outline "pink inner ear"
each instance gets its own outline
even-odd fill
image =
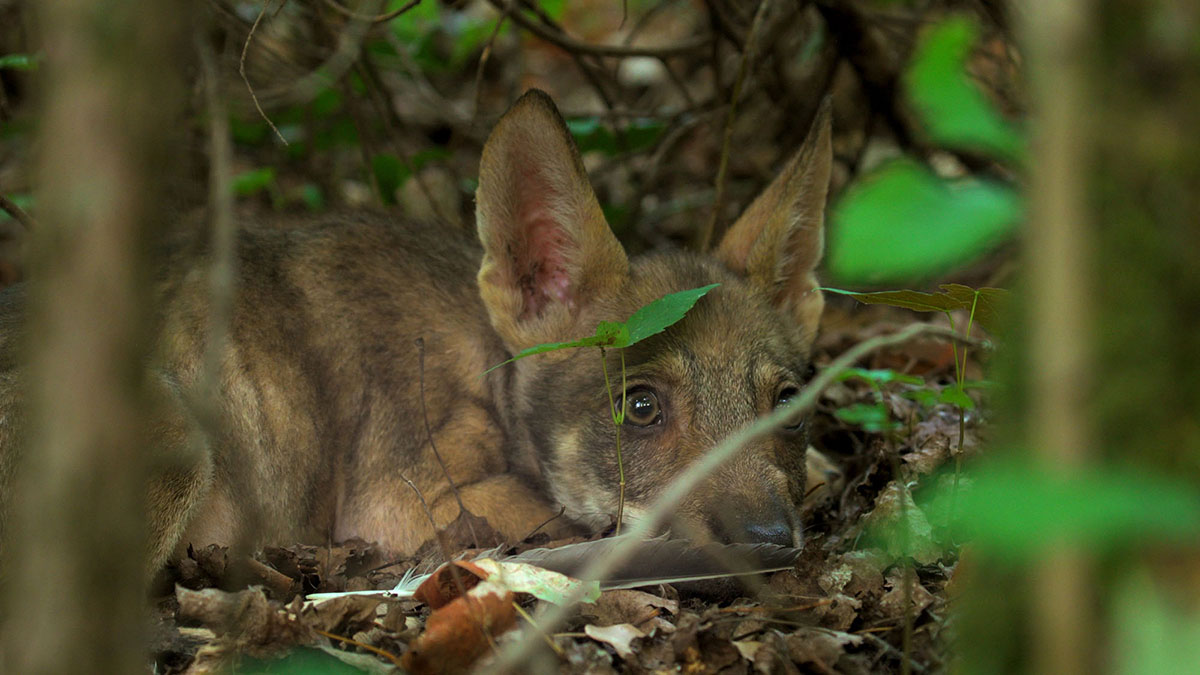
[[[567,255],[570,243],[561,227],[551,216],[543,194],[539,198],[525,199],[518,214],[518,230],[524,233],[522,250],[517,253],[517,282],[521,290],[523,299],[522,320],[540,316],[547,307],[553,303],[565,304],[569,309],[574,307]]]

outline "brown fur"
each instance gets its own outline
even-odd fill
[[[157,566],[188,545],[215,542],[319,542],[359,537],[410,552],[434,534],[410,480],[428,503],[440,527],[455,518],[459,509],[431,447],[421,416],[417,338],[425,342],[425,401],[434,440],[467,507],[514,540],[565,508],[572,521],[558,520],[559,532],[573,524],[606,525],[617,510],[617,464],[599,353],[591,349],[539,355],[479,376],[489,367],[530,345],[587,336],[599,320],[623,320],[639,307],[667,293],[720,282],[678,325],[627,350],[628,392],[655,392],[663,417],[650,427],[627,423],[622,432],[628,516],[637,518],[676,475],[727,434],[772,409],[782,388],[803,386],[821,302],[812,272],[819,259],[830,155],[828,110],[824,107],[804,148],[732,228],[713,256],[666,252],[629,260],[605,222],[572,140],[548,96],[529,92],[500,120],[483,152],[478,195],[478,242],[455,230],[400,222],[382,215],[351,213],[277,225],[244,222],[238,245],[239,281],[220,378],[221,414],[217,430],[202,434],[187,403],[197,384],[208,319],[207,255],[202,246],[182,246],[170,257],[159,289],[163,309],[153,370],[162,403],[153,428],[162,466],[148,491],[154,562]],[[800,542],[799,508],[805,494],[807,432],[802,425],[755,442],[690,497],[670,525],[675,532],[727,540]],[[10,357],[21,290],[0,295],[0,479],[8,495],[20,437],[18,369]],[[619,354],[608,352],[609,372],[620,373]]]

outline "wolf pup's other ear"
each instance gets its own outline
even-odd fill
[[[772,183],[750,206],[724,236],[716,252],[717,257],[732,270],[743,274],[762,286],[778,306],[790,313],[809,337],[815,334],[824,303],[814,272],[823,252],[824,214],[830,180],[832,161],[830,100],[822,102],[802,147]]]
[[[629,271],[625,252],[609,228],[586,175],[582,160],[565,124],[549,96],[538,90],[530,90],[509,109],[493,130],[483,150],[477,194],[477,230],[485,252],[477,280],[493,326],[511,349],[517,350],[543,342],[579,337],[569,332],[593,328],[574,326],[580,304],[620,287]]]

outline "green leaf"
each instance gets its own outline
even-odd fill
[[[599,117],[592,116],[571,119],[567,121],[568,128],[575,140],[581,154],[598,151],[610,156],[615,156],[624,152],[635,152],[651,147],[658,139],[666,128],[665,122],[660,120],[637,118],[628,121],[624,129],[625,147],[619,147],[616,137],[610,129],[602,123]]]
[[[857,378],[863,379],[880,385],[895,382],[917,386],[923,385],[924,381],[919,377],[901,373],[888,369],[873,369],[849,368],[839,374],[838,379],[842,381]]]
[[[382,198],[385,204],[396,204],[396,191],[410,175],[409,169],[397,156],[387,153],[379,153],[372,157],[372,170],[380,190]]]
[[[682,318],[701,297],[720,284],[711,284],[705,287],[672,293],[648,304],[640,309],[624,323],[618,322],[602,321],[597,325],[594,335],[576,341],[540,344],[523,350],[510,359],[488,369],[484,375],[508,363],[536,354],[578,347],[601,347],[624,348],[662,331]]]
[[[1200,612],[1170,596],[1168,589],[1156,584],[1152,574],[1147,569],[1138,569],[1115,584],[1113,597],[1112,652],[1114,657],[1111,672],[1121,675],[1134,675],[1153,672],[1157,675],[1191,675],[1200,661]]]
[[[235,675],[361,675],[364,671],[356,667],[349,665],[329,654],[315,649],[305,647],[292,650],[280,658],[275,659],[243,657],[229,672]],[[353,656],[361,656],[347,651],[346,654]]]
[[[904,397],[915,401],[924,407],[934,407],[939,401],[939,392],[929,389],[917,389],[900,394]]]
[[[915,51],[905,82],[909,99],[933,140],[947,147],[981,152],[1019,163],[1025,153],[1023,136],[1001,116],[994,106],[967,76],[966,66],[972,44],[977,40],[979,31],[974,22],[962,16],[948,18],[928,32]]]
[[[625,344],[616,344],[617,347],[629,346],[658,333],[682,319],[700,298],[721,284],[714,283],[698,288],[672,293],[648,304],[635,312],[627,321],[629,341]]]
[[[942,293],[927,293],[910,290],[903,290],[872,292],[856,292],[833,288],[822,288],[823,291],[850,296],[865,304],[880,304],[918,311],[933,311],[974,310],[973,319],[991,333],[995,333],[999,328],[1000,318],[1006,310],[1011,294],[1003,289],[987,287],[975,289],[959,284],[942,284]]]
[[[944,403],[954,405],[964,410],[973,410],[975,407],[974,401],[964,392],[956,387],[949,386],[941,390],[938,396],[938,401]]]
[[[925,278],[970,261],[1011,235],[1022,217],[1022,203],[1016,192],[998,183],[973,179],[951,182],[943,181],[911,160],[895,160],[850,188],[834,209],[830,245],[829,268],[839,279],[852,283],[876,284]]]
[[[243,196],[252,195],[267,189],[275,183],[277,170],[273,167],[263,167],[243,172],[233,177],[232,186],[236,195]]]
[[[954,502],[958,529],[973,536],[975,545],[997,557],[1015,562],[1028,561],[1059,544],[1082,546],[1094,551],[1138,543],[1147,539],[1194,541],[1200,534],[1200,495],[1195,486],[1177,478],[1148,474],[1133,468],[1093,468],[1069,474],[1027,460],[1010,459],[976,467],[968,472],[970,488],[960,488],[956,497],[948,486],[938,491],[928,512],[948,513]]]
[[[902,425],[892,420],[885,406],[881,403],[870,404],[866,403],[858,403],[836,410],[835,415],[844,422],[858,426],[868,432],[877,433],[899,429]]]
[[[15,53],[0,56],[0,69],[6,69],[22,71],[31,71],[36,70],[42,58],[41,54],[33,54]]]
[[[314,183],[309,182],[302,185],[299,191],[299,195],[300,199],[308,209],[315,212],[323,210],[325,206],[325,199],[324,194],[320,186]]]

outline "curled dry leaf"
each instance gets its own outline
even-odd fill
[[[426,603],[432,609],[437,610],[469,591],[482,581],[488,577],[488,573],[473,562],[465,561],[455,561],[443,565],[426,579],[416,590],[413,597],[418,601]]]
[[[402,656],[402,664],[405,670],[416,675],[436,675],[466,672],[475,661],[487,651],[497,636],[513,627],[516,621],[513,593],[490,583],[484,582],[475,586],[468,594],[457,598],[433,612],[427,620],[424,633],[409,645],[410,649]]]

